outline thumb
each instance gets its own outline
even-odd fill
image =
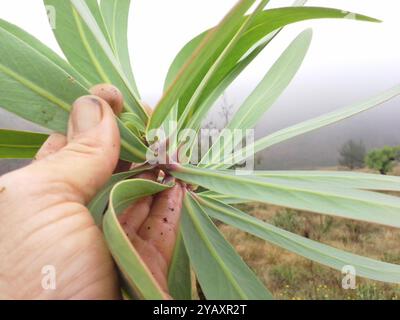
[[[73,106],[69,122],[67,140],[67,145],[57,152],[33,164],[31,169],[35,171],[34,176],[39,178],[43,182],[55,186],[57,191],[60,191],[68,195],[69,200],[76,201],[87,204],[96,193],[110,178],[117,164],[120,152],[120,139],[119,132],[114,113],[108,103],[104,100],[95,96],[85,96],[78,99]]]

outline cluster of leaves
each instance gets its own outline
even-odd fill
[[[45,5],[53,7],[56,13],[55,35],[68,63],[39,41],[16,26],[0,20],[0,107],[48,129],[62,132],[66,130],[69,111],[74,100],[87,93],[91,85],[107,82],[119,87],[125,98],[124,112],[118,120],[122,141],[121,159],[144,164],[133,171],[115,175],[89,206],[96,223],[102,224],[105,238],[124,279],[124,288],[129,296],[147,299],[161,299],[165,296],[122,230],[117,218],[129,204],[141,197],[157,193],[171,186],[138,179],[127,179],[138,173],[155,168],[146,163],[146,155],[152,142],[151,130],[161,128],[170,120],[177,120],[177,134],[187,129],[199,130],[203,120],[216,100],[233,81],[279,33],[286,25],[305,20],[327,18],[350,18],[362,21],[378,22],[372,18],[335,9],[312,7],[304,7],[305,0],[297,0],[292,7],[266,9],[269,0],[240,0],[219,25],[194,38],[178,54],[167,75],[164,94],[150,119],[144,110],[129,61],[127,33],[130,0],[55,0],[44,0]],[[320,172],[256,172],[251,175],[236,175],[227,163],[240,163],[249,149],[259,151],[302,134],[324,127],[372,108],[400,94],[400,85],[385,92],[364,102],[309,120],[271,134],[235,152],[231,141],[216,143],[197,166],[179,162],[163,168],[169,174],[191,185],[202,186],[196,191],[191,187],[185,197],[180,236],[169,273],[170,292],[175,299],[191,299],[191,269],[195,274],[207,299],[271,299],[270,293],[216,228],[212,219],[221,221],[317,262],[339,270],[345,265],[354,265],[359,276],[388,282],[400,283],[400,267],[353,254],[310,240],[260,221],[233,207],[234,203],[250,201],[264,202],[285,207],[400,227],[400,199],[369,190],[400,191],[400,178],[367,174]],[[227,129],[250,129],[257,125],[260,118],[274,103],[296,74],[307,52],[312,36],[311,30],[306,30],[293,40],[227,125]],[[31,158],[45,139],[45,135],[2,130],[0,134],[0,156],[6,158]],[[174,152],[181,147],[179,140],[170,151]],[[190,155],[193,143],[187,149]]]
[[[376,170],[380,172],[380,174],[385,175],[389,173],[393,168],[395,162],[400,160],[400,147],[392,147],[386,146],[381,149],[378,149],[370,151],[365,158],[366,165],[370,168]]]

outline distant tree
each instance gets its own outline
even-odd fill
[[[222,98],[221,102],[217,107],[218,112],[219,116],[218,120],[220,120],[219,123],[215,122],[216,121],[211,120],[204,125],[203,128],[208,129],[222,129],[226,127],[229,123],[234,113],[234,105],[229,102],[227,94],[224,92],[222,96]]]
[[[364,161],[366,153],[366,148],[362,141],[357,142],[350,140],[344,144],[339,151],[340,155],[339,162],[340,165],[350,168],[351,170],[364,167]]]
[[[383,175],[385,175],[390,172],[393,168],[395,161],[399,161],[400,157],[400,147],[393,147],[385,146],[384,148],[380,149],[373,150],[366,155],[365,161],[369,168],[377,170]]]
[[[213,120],[209,120],[209,121],[203,124],[202,129],[207,129],[216,135],[212,138],[216,139],[224,128],[226,128],[229,123],[232,119],[234,112],[234,104],[230,103],[226,92],[224,92],[221,98],[221,102],[217,105],[216,104],[216,109],[218,112],[219,117],[213,117],[218,119],[217,121]],[[198,141],[198,152],[200,157],[205,155],[201,153],[202,149],[202,145],[212,145],[213,141],[209,135],[203,136],[199,132]]]

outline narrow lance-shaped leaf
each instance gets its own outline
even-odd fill
[[[205,116],[209,110],[217,100],[229,86],[239,75],[280,32],[284,28],[280,28],[267,36],[252,50],[244,56],[241,59],[225,76],[219,83],[210,89],[208,94],[202,101],[198,108],[202,112],[197,112],[195,117],[192,117],[187,125],[187,127],[191,128],[197,132],[200,128]],[[168,87],[170,83],[176,76],[179,69],[190,56],[206,35],[206,31],[192,40],[179,52],[171,66],[167,76],[165,87]],[[308,1],[304,0],[296,0],[292,6],[302,6]],[[193,143],[188,154],[192,154],[195,144]]]
[[[211,166],[213,168],[227,168],[246,159],[246,153],[254,151],[256,153],[274,145],[304,134],[341,121],[373,108],[399,95],[400,95],[400,84],[362,103],[358,103],[352,106],[338,110],[298,124],[278,131],[258,140],[254,143],[236,152],[231,156],[225,158],[221,161]]]
[[[110,45],[110,39],[101,14],[98,4],[96,0],[82,1],[84,0],[72,0],[68,1],[60,0],[44,0],[44,4],[55,7],[56,14],[56,27],[53,31],[61,48],[71,65],[81,72],[89,82],[92,85],[100,83],[110,83],[118,87],[123,94],[126,102],[125,107],[128,111],[135,112],[142,120],[144,124],[147,120],[147,116],[144,112],[138,97],[135,95],[134,90],[124,73],[121,66]]]
[[[84,79],[72,68],[39,41],[13,25],[0,21],[0,107],[9,111],[29,121],[58,132],[66,132],[70,109],[75,100],[81,96],[89,94],[88,88],[84,86]],[[139,163],[145,161],[146,151],[145,145],[118,120],[122,138],[122,158],[126,160]]]
[[[164,135],[163,140],[168,140],[167,147],[167,154],[171,156],[171,158],[175,157],[176,151],[178,147],[178,140],[179,142],[178,135],[178,109],[179,103],[177,102],[171,109],[169,113],[161,125],[162,133]]]
[[[189,257],[203,291],[207,298],[211,300],[222,299],[226,300],[271,299],[271,295],[232,247],[223,237],[219,231],[196,201],[188,194],[187,194],[184,200],[184,206],[182,220],[182,229],[184,241],[188,251]]]
[[[209,110],[214,103],[237,77],[279,33],[283,29],[281,28],[271,33],[254,49],[240,60],[225,76],[217,85],[210,89],[209,93],[198,108],[203,110],[203,114],[198,114],[196,118],[191,120],[187,127],[189,127],[195,130],[199,130],[206,111]],[[177,55],[170,67],[165,81],[164,90],[166,90],[172,83],[181,68],[194,52],[208,32],[204,32],[187,43]],[[303,6],[308,0],[296,0],[292,6]]]
[[[180,231],[176,242],[173,257],[171,263],[169,267],[168,278],[168,282],[169,292],[172,297],[176,300],[192,300],[192,289],[191,268],[189,259],[185,245],[183,239],[182,233]]]
[[[87,94],[87,90],[62,67],[65,66],[38,41],[31,37],[21,30],[9,24],[1,22],[0,29],[0,106],[5,109],[25,119],[52,130],[62,132],[66,131],[70,108],[77,97]]]
[[[185,45],[179,52],[174,59],[169,69],[165,80],[164,87],[164,91],[166,91],[178,74],[180,69],[181,69],[204,39],[208,31],[206,31],[199,35],[194,38]],[[293,6],[303,6],[308,0],[298,0],[293,3],[292,7]],[[273,38],[280,31],[276,31],[268,38]],[[264,42],[269,42],[268,40],[264,40]]]
[[[58,66],[63,70],[69,74],[72,80],[79,83],[84,87],[88,87],[90,86],[86,79],[65,60],[47,46],[31,35],[19,27],[8,22],[0,19],[0,27],[20,40],[43,56],[44,56],[48,59],[54,64]]]
[[[196,125],[201,123],[190,123],[185,125],[186,120],[189,119],[193,120],[192,117],[195,112],[197,103],[208,84],[208,83],[220,66],[222,65],[241,37],[249,28],[253,20],[261,10],[265,7],[269,0],[262,0],[257,6],[251,14],[245,18],[231,39],[226,45],[224,49],[209,67],[203,78],[197,86],[195,91],[192,94],[190,99],[182,112],[179,112],[181,99],[177,105],[178,113],[178,126],[177,131],[179,132],[186,127],[197,130],[197,126]],[[193,141],[183,146],[177,147],[177,149],[181,155],[186,154],[190,155],[194,146]],[[202,103],[203,108],[207,106]],[[212,98],[216,97],[213,93]]]
[[[282,8],[267,10],[262,12],[257,15],[247,31],[235,45],[230,54],[226,56],[223,62],[213,74],[212,78],[208,81],[207,86],[202,92],[202,97],[198,99],[195,116],[197,122],[204,118],[207,110],[197,108],[203,105],[203,101],[207,99],[214,90],[226,77],[241,59],[252,53],[253,47],[258,50],[257,44],[274,31],[279,29],[289,24],[310,19],[335,18],[352,18],[365,21],[377,22],[378,20],[361,15],[353,14],[340,10],[327,8],[309,7],[304,8],[300,7],[291,7],[287,8]],[[180,100],[180,109],[184,110],[191,99],[193,93],[197,88],[197,84],[193,84],[184,94]]]
[[[110,194],[113,188],[116,184],[120,182],[136,175],[150,169],[150,166],[142,166],[140,168],[126,172],[119,173],[112,176],[108,183],[103,187],[101,191],[99,191],[95,197],[88,206],[89,211],[90,211],[95,222],[99,226],[101,226],[103,221],[103,216],[107,207],[109,200]]]
[[[227,129],[249,129],[254,127],[260,120],[262,116],[272,105],[286,88],[297,73],[308,51],[312,38],[312,30],[308,29],[300,34],[288,47],[278,59],[260,83],[260,84],[245,101],[228,125]]]
[[[100,0],[100,6],[101,12],[111,39],[114,51],[121,64],[126,75],[137,97],[140,97],[132,69],[128,45],[128,25],[131,0]]]
[[[198,198],[199,203],[203,205],[205,211],[213,218],[258,237],[278,246],[309,259],[340,271],[341,272],[344,266],[350,265],[354,267],[358,276],[364,277],[375,280],[394,283],[400,283],[400,266],[353,254],[300,236],[273,226],[244,213],[237,209],[214,200]]]
[[[145,132],[145,127],[141,120],[136,114],[128,112],[127,112],[120,114],[120,118],[126,127],[138,137],[143,137]]]
[[[130,295],[135,298],[150,300],[161,300],[167,298],[145,263],[131,243],[129,239],[126,235],[118,220],[118,216],[135,201],[146,196],[152,195],[166,190],[169,186],[163,185],[147,180],[135,179],[121,182],[114,187],[110,196],[110,206],[104,217],[103,226],[104,235],[111,253],[121,272],[125,287]]]
[[[295,181],[286,181],[276,178],[266,178],[251,176],[236,175],[235,171],[223,171],[209,170],[186,166],[180,166],[173,172],[174,176],[188,183],[199,185],[212,191],[254,201],[263,202],[285,207],[364,221],[396,227],[400,227],[400,198],[374,192],[345,188],[329,187],[315,183],[307,183]]]
[[[249,202],[251,202],[250,200],[242,199],[232,196],[224,194],[222,194],[212,191],[208,190],[201,192],[197,193],[199,196],[212,199],[217,200],[223,203],[232,205],[235,204],[241,204]]]
[[[193,83],[199,84],[208,70],[213,61],[215,61],[235,34],[237,29],[241,24],[243,17],[247,10],[251,7],[255,0],[241,0],[228,14],[218,27],[207,35],[198,48],[187,63],[183,66],[174,82],[165,93],[163,97],[157,106],[150,120],[148,127],[148,131],[160,128],[164,119],[169,113],[171,109],[187,89]]]
[[[202,103],[199,107],[200,110],[203,110],[203,114],[196,113],[196,117],[192,117],[187,125],[188,128],[191,128],[197,132],[201,127],[203,120],[204,116],[207,112],[217,100],[225,91],[229,86],[250,63],[266,46],[271,40],[275,37],[276,33],[272,33],[264,43],[259,45],[258,49],[253,51],[251,54],[244,59],[240,61],[214,89]],[[193,142],[191,148],[189,145],[190,150],[189,154],[192,154],[195,145]]]
[[[269,0],[262,0],[255,9],[249,16],[245,17],[243,22],[227,44],[224,49],[215,60],[209,67],[205,75],[191,95],[190,99],[182,112],[180,112],[179,123],[179,128],[183,127],[188,117],[190,118],[195,112],[196,106],[202,94],[206,88],[209,82],[221,66],[230,55],[235,53],[232,51],[240,40],[242,36],[250,27],[252,22],[259,12],[265,7]],[[180,103],[183,100],[179,100]]]
[[[30,159],[34,158],[36,154],[39,150],[43,144],[48,138],[48,135],[44,134],[31,132],[0,129],[0,159]]]
[[[298,71],[305,57],[311,42],[312,36],[312,30],[308,29],[300,34],[289,46],[270,69],[260,83],[252,93],[240,107],[226,128],[231,132],[235,129],[252,129],[261,119],[264,114],[273,104],[287,87]],[[225,138],[222,145],[222,139],[220,136],[215,143],[203,159],[208,159],[209,153],[213,156],[209,163],[215,163],[224,153],[226,148],[230,146],[227,151],[232,152],[235,147],[233,140],[229,141]],[[201,161],[200,165],[204,164]]]
[[[268,178],[270,177],[283,179],[287,181],[295,181],[311,183],[316,183],[320,185],[343,188],[348,188],[369,190],[390,191],[400,191],[400,177],[394,176],[351,172],[320,171],[256,171],[253,173],[257,176]]]
[[[117,118],[117,122],[118,124],[121,137],[121,151],[120,158],[125,161],[137,163],[142,163],[146,162],[146,158],[147,148],[139,137],[135,135],[135,133],[130,130],[121,120]]]
[[[229,68],[225,65],[222,69],[224,75],[210,81],[208,85],[208,89],[204,90],[203,99],[199,99],[199,104],[196,108],[196,113],[191,118],[186,126],[196,130],[200,129],[202,122],[215,101],[240,73],[275,37],[282,29],[281,27],[265,36],[258,44],[254,43],[254,49],[249,46],[249,50],[239,61],[239,62],[228,71]],[[328,13],[324,10],[320,11],[318,10],[322,8],[312,8],[310,12],[305,12],[311,16],[305,19],[330,18],[346,18],[350,16],[363,21],[372,21],[376,22],[377,20],[361,15],[351,14],[351,15],[343,11],[340,12],[335,9],[328,9]],[[301,15],[305,13],[300,11],[298,15],[294,14],[294,18],[304,19],[304,16]],[[296,1],[293,6],[301,6],[307,1]],[[259,17],[264,17],[269,10],[266,11],[259,14]],[[188,148],[193,149],[195,145],[192,142],[192,145],[187,147]],[[274,18],[270,17],[272,21],[268,21],[274,25]],[[181,104],[186,100],[181,98]],[[186,50],[181,51],[186,54]],[[281,8],[285,10],[289,8]],[[226,168],[230,166],[222,166]],[[192,150],[188,153],[191,154]],[[306,11],[308,8],[304,8]],[[291,21],[292,23],[297,21]]]
[[[358,14],[330,8],[314,7],[285,7],[283,8],[279,8],[267,10],[257,15],[254,20],[248,32],[245,33],[232,52],[227,58],[213,81],[215,83],[219,83],[219,79],[223,78],[226,71],[228,71],[244,56],[250,52],[255,44],[262,40],[272,32],[289,24],[301,21],[313,19],[324,19],[328,18],[343,19],[343,18],[363,21],[376,22],[380,21],[373,18]]]
[[[126,92],[125,97],[126,101],[132,103],[132,105],[127,104],[126,107],[136,114],[146,123],[148,119],[148,116],[144,109],[139,97],[135,94],[136,86],[130,83],[124,71],[120,61],[116,57],[105,35],[101,24],[98,24],[98,20],[95,15],[92,14],[93,8],[91,8],[87,5],[86,0],[71,0],[75,9],[91,32],[110,63],[115,70],[121,81],[121,85],[117,85],[122,91],[124,93],[126,87]],[[98,4],[95,8],[98,9]],[[101,19],[103,23],[105,20]]]
[[[295,181],[321,185],[329,187],[367,190],[388,191],[400,191],[400,177],[396,176],[382,175],[362,173],[348,172],[324,171],[254,171],[253,175],[268,178],[276,178],[286,182]],[[204,197],[211,198],[227,204],[236,204],[250,202],[247,200],[241,199],[231,196],[210,191],[205,191],[198,194]]]

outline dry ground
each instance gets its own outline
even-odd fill
[[[400,285],[384,283],[357,278],[357,288],[353,290],[344,290],[341,286],[342,276],[340,272],[310,261],[284,250],[269,244],[264,241],[226,225],[220,225],[221,229],[227,238],[234,246],[245,260],[271,291],[277,299],[400,299]],[[392,263],[400,264],[400,230],[388,228],[372,224],[362,223],[349,220],[296,211],[263,204],[253,203],[238,206],[244,211],[258,218],[287,230],[309,238],[347,251]],[[395,174],[400,175],[400,167],[395,169]]]

